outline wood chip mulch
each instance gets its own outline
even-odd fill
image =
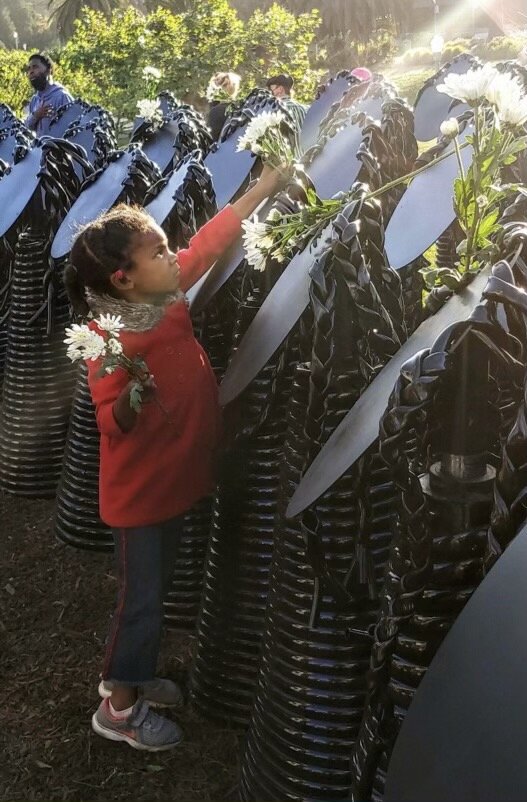
[[[143,754],[123,744],[106,741],[93,733],[89,722],[98,702],[97,688],[109,618],[115,601],[116,583],[112,555],[78,550],[57,542],[53,530],[53,501],[29,500],[0,494],[0,801],[20,802],[71,800],[75,802],[111,802],[122,800],[153,802],[223,802],[236,798],[240,735],[203,720],[189,706],[177,717],[187,734],[184,743],[172,751]],[[192,657],[193,637],[168,630],[162,648],[160,675],[184,680]]]

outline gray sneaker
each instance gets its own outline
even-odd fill
[[[127,719],[117,720],[110,716],[108,700],[104,699],[100,704],[97,710],[92,717],[92,728],[99,735],[112,741],[124,741],[135,749],[149,751],[161,751],[170,749],[178,745],[183,740],[183,733],[179,726],[174,722],[153,712],[144,700],[138,700],[134,706],[132,712]]]
[[[139,698],[143,699],[152,707],[159,708],[168,707],[181,708],[184,704],[184,700],[182,692],[179,686],[169,679],[158,678],[143,684],[139,689]],[[104,699],[110,697],[113,689],[114,683],[110,681],[100,681],[98,690],[100,697]]]

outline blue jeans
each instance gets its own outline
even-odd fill
[[[113,529],[118,571],[118,596],[117,607],[111,623],[102,675],[103,679],[134,687],[155,678],[163,621],[163,602],[170,588],[183,526],[183,515],[155,525],[134,528]]]

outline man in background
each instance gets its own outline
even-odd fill
[[[59,108],[72,101],[73,97],[67,92],[61,84],[53,81],[53,63],[46,54],[36,53],[30,56],[27,67],[27,75],[32,86],[36,91],[29,101],[29,113],[24,123],[36,133],[38,137],[48,133],[51,120]]]
[[[294,80],[290,75],[284,74],[279,74],[268,79],[266,85],[276,99],[280,99],[291,113],[300,131],[300,129],[305,118],[308,107],[294,100],[292,96],[293,92]]]

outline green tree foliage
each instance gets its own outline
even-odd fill
[[[75,26],[75,33],[60,53],[60,74],[63,81],[74,94],[79,95],[94,103],[98,103],[112,111],[118,120],[131,119],[135,116],[137,100],[144,98],[154,91],[172,83],[174,64],[181,59],[185,32],[181,18],[161,8],[147,17],[130,8],[125,11],[115,11],[109,22],[104,14],[88,9]],[[143,77],[143,68],[149,65],[155,66],[161,73],[159,84],[155,87]]]
[[[266,13],[256,12],[244,25],[227,0],[193,0],[192,10],[175,13],[167,8],[158,7],[154,12],[144,15],[132,8],[114,11],[109,21],[102,13],[87,9],[76,24],[74,35],[57,54],[59,65],[57,75],[72,92],[107,107],[120,119],[133,119],[137,100],[148,96],[143,76],[144,66],[152,65],[162,72],[157,88],[168,88],[182,99],[196,101],[203,97],[212,72],[236,68],[243,76],[245,90],[261,84],[270,72],[287,71],[295,78],[299,97],[311,98],[318,75],[310,68],[309,51],[318,23],[318,13],[314,12],[296,17],[275,3]]]
[[[14,33],[18,34],[17,40],[20,47],[25,44],[28,49],[49,47],[56,35],[56,31],[53,25],[49,26],[47,8],[47,0],[0,0],[0,45],[9,48],[16,43]]]
[[[171,86],[176,89],[176,94],[193,99],[204,91],[212,73],[221,70],[235,68],[243,61],[245,50],[245,35],[244,27],[228,0],[194,0],[190,3],[183,3],[179,0],[174,4],[167,4],[175,19],[179,20],[182,27],[182,48],[179,60],[174,61],[170,74]],[[180,12],[176,10],[183,7],[188,9]]]
[[[366,43],[376,31],[388,25],[404,30],[412,13],[412,0],[283,0],[282,6],[296,15],[316,9],[320,12],[321,18],[320,35],[323,37],[337,35],[346,36],[356,42]],[[246,18],[259,9],[266,11],[272,4],[273,0],[232,0],[233,6],[239,11],[242,18]]]
[[[317,82],[321,73],[312,69],[310,62],[310,48],[320,21],[319,13],[315,10],[297,15],[288,11],[275,2],[266,13],[256,9],[245,24],[245,41],[246,55],[241,70],[245,87],[263,85],[266,78],[273,74],[284,72],[291,74],[295,80],[296,93],[299,100],[311,100]]]
[[[0,47],[0,101],[8,104],[17,114],[22,115],[24,107],[27,103],[34,90],[31,87],[27,79],[25,71],[27,63],[27,53],[21,50],[10,50]]]
[[[84,9],[89,9],[99,11],[109,18],[113,10],[121,4],[120,0],[49,0],[48,6],[52,11],[50,19],[54,19],[61,39],[65,41],[73,35],[75,23],[82,15]]]
[[[55,77],[75,95],[108,108],[119,121],[134,119],[138,100],[152,96],[160,89],[168,88],[181,99],[204,105],[204,94],[211,74],[219,70],[235,69],[242,75],[244,91],[263,84],[269,74],[287,71],[294,76],[298,99],[311,99],[319,75],[310,64],[310,50],[319,22],[318,12],[314,11],[296,16],[275,2],[265,11],[256,11],[244,22],[227,0],[166,0],[165,7],[159,6],[149,13],[143,13],[132,7],[115,9],[108,17],[104,11],[85,8],[80,18],[73,23],[74,32],[65,45],[51,51],[56,62]],[[6,65],[13,58],[13,67],[4,73],[0,86],[0,100],[12,98],[17,112],[32,90],[18,66],[26,64],[27,54],[6,51]],[[145,80],[143,69],[151,65],[161,72],[160,81]]]

